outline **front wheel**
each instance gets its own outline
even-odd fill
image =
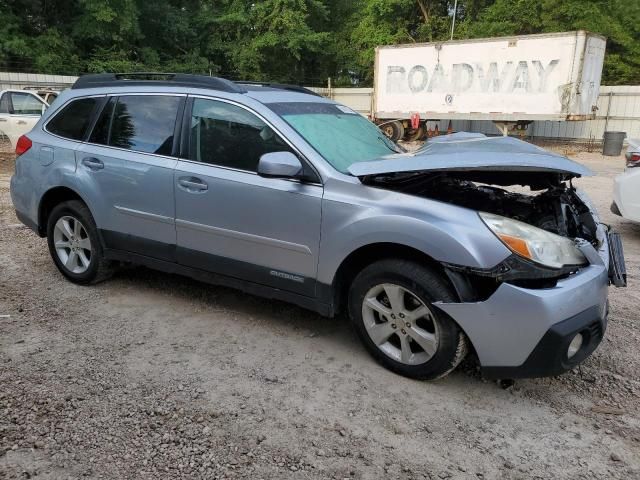
[[[392,259],[377,262],[367,267],[355,277],[349,293],[349,316],[363,344],[376,360],[388,369],[405,376],[417,379],[433,379],[445,376],[461,362],[467,351],[467,343],[465,335],[455,323],[431,304],[435,301],[455,301],[455,297],[448,285],[432,270],[414,262]]]

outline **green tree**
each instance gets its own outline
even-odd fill
[[[317,57],[322,56],[329,46],[330,37],[328,32],[314,30],[311,25],[312,21],[318,23],[327,17],[328,11],[323,2],[316,0],[265,0],[260,2],[246,1],[235,1],[230,3],[224,14],[214,19],[213,23],[221,30],[210,40],[218,44],[225,61],[224,69],[233,75],[250,80],[270,79],[287,82],[303,82],[319,73],[313,68]],[[217,37],[221,34],[226,42],[219,42]]]
[[[466,19],[459,32],[459,36],[473,38],[506,35],[585,30],[604,35],[607,39],[607,48],[603,76],[603,84],[640,84],[640,2],[631,2],[623,0],[565,0],[561,2],[554,0],[498,0],[481,12],[477,20]]]
[[[337,84],[349,85],[355,77],[368,84],[372,83],[375,48],[379,45],[449,40],[454,0],[40,0],[0,0],[0,69],[49,73],[75,74],[85,72],[152,70],[218,74],[238,79],[268,80],[319,85],[332,76]],[[608,42],[603,81],[609,84],[640,83],[640,2],[622,0],[458,0],[455,39],[550,32],[584,29],[607,36]]]
[[[361,8],[357,13],[359,20],[352,30],[351,37],[351,45],[355,51],[352,58],[353,68],[357,69],[361,76],[369,84],[373,78],[373,67],[375,47],[381,45],[436,41],[446,40],[450,29],[449,2],[438,0],[368,0],[360,2]]]

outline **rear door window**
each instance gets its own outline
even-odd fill
[[[72,101],[61,110],[47,125],[47,130],[51,133],[66,138],[76,140],[83,140],[90,124],[93,112],[97,104],[101,100],[98,98],[84,98]]]
[[[141,152],[167,155],[171,155],[176,118],[183,97],[154,95],[131,95],[111,99],[104,108],[92,133],[90,142]]]

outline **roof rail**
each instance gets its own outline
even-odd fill
[[[285,84],[268,82],[246,81],[236,81],[235,83],[238,85],[242,85],[261,86],[270,88],[286,90],[301,93],[322,97],[323,96],[305,87],[289,84]]]
[[[121,86],[182,86],[186,87],[210,89],[234,93],[244,93],[247,91],[233,82],[222,78],[188,74],[176,73],[142,72],[135,73],[114,73],[92,74],[85,75],[78,78],[71,88],[76,89]]]

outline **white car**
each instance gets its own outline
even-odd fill
[[[32,129],[48,106],[46,102],[34,92],[21,90],[4,90],[0,92],[0,136],[3,134],[8,137],[12,148],[15,148],[18,138]]]
[[[614,200],[611,206],[611,212],[631,221],[640,222],[640,139],[629,139],[629,143],[626,154],[626,165],[625,172],[614,178]]]
[[[39,96],[50,106],[53,102],[59,95],[60,91],[51,88],[41,87],[27,86],[29,87],[24,87],[23,91],[30,91],[37,94]]]

